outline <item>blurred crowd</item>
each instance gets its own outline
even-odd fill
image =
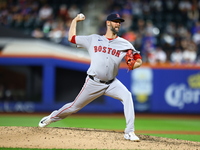
[[[126,21],[122,25],[121,36],[133,43],[136,49],[140,50],[143,57],[143,62],[148,62],[152,64],[163,63],[167,62],[175,64],[200,64],[200,2],[199,0],[125,0],[111,0],[109,5],[104,11],[105,15],[112,12],[120,13]],[[100,30],[101,34],[105,30],[102,23]]]
[[[153,64],[169,62],[175,64],[192,64],[196,65],[200,64],[200,0],[104,0],[105,6],[102,13],[97,17],[103,22],[99,26],[98,34],[105,34],[105,17],[109,14],[114,12],[119,14],[126,20],[123,24],[119,35],[130,41],[134,45],[136,49],[140,51],[144,61]],[[82,11],[88,1],[82,0],[4,0],[0,0],[0,24],[8,27],[20,29],[36,38],[40,38],[52,40],[54,42],[71,46],[67,39],[68,31],[71,20],[73,18]]]
[[[66,0],[68,1],[62,0],[0,0],[0,25],[20,30],[24,33],[32,36],[36,38],[40,38],[50,40],[54,42],[59,43],[66,45],[69,44],[66,38],[68,34],[68,30],[71,19],[75,17],[81,11],[84,6],[84,0]]]

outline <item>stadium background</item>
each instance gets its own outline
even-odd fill
[[[51,111],[60,107],[64,104],[73,100],[80,90],[84,82],[86,75],[86,71],[89,66],[89,58],[85,49],[77,49],[67,41],[67,36],[69,25],[72,19],[77,13],[81,12],[86,15],[86,20],[78,25],[78,34],[92,34],[94,33],[103,34],[105,30],[105,19],[107,15],[113,12],[119,13],[126,21],[123,25],[119,35],[130,41],[142,54],[144,65],[140,68],[133,71],[127,72],[126,65],[122,63],[118,78],[129,88],[133,95],[134,99],[135,108],[137,112],[162,113],[185,113],[200,114],[200,95],[199,50],[200,33],[199,16],[200,4],[198,0],[171,0],[167,1],[157,0],[111,0],[103,1],[81,0],[12,0],[6,1],[2,0],[0,3],[0,103],[0,112],[46,112]],[[99,98],[81,110],[80,112],[107,113],[120,113],[124,111],[120,102],[104,96]]]

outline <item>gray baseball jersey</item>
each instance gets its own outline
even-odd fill
[[[134,121],[135,117],[132,96],[128,90],[116,77],[118,73],[120,63],[126,54],[126,50],[133,49],[134,53],[139,53],[128,41],[122,38],[118,37],[115,39],[110,40],[103,36],[94,34],[87,36],[76,36],[75,40],[78,47],[85,47],[88,51],[91,58],[91,63],[89,68],[87,72],[88,76],[87,76],[84,84],[80,92],[74,101],[66,104],[61,108],[52,112],[50,116],[52,121],[57,121],[63,119],[72,114],[75,113],[98,97],[105,95],[112,97],[121,101],[124,106],[124,113],[126,121],[126,126],[125,133],[134,132]]]
[[[89,74],[95,76],[100,79],[103,80],[110,80],[115,78],[118,72],[119,67],[120,63],[125,55],[126,55],[125,51],[128,49],[132,49],[136,52],[138,53],[130,42],[122,38],[118,37],[117,38],[112,40],[108,40],[105,36],[101,36],[96,34],[93,34],[89,36],[76,36],[76,42],[78,47],[84,47],[88,50],[91,60],[91,65],[87,72]]]

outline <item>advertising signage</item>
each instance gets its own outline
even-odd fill
[[[200,111],[200,74],[199,70],[154,70],[154,78],[157,78],[154,82],[154,99],[158,99],[157,102],[153,101],[152,102],[152,107],[151,109],[155,111],[173,112],[177,112],[190,113],[188,112],[199,113]]]

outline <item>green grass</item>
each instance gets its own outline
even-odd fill
[[[123,130],[125,126],[125,122],[124,118],[120,117],[118,118],[114,117],[116,118],[98,117],[73,117],[71,116],[66,119],[50,124],[48,127],[68,127],[87,128],[103,129],[114,130]],[[31,116],[31,115],[27,117],[28,116],[1,116],[0,114],[0,126],[29,126],[33,127],[38,126],[38,123],[43,116],[37,117],[39,116]]]
[[[136,129],[139,130],[158,130],[175,131],[200,131],[200,120],[194,119],[173,119],[168,118],[167,120],[166,118],[160,119],[156,119],[150,118],[152,119],[146,118],[136,118]]]
[[[125,121],[124,117],[118,116],[120,117],[110,117],[102,116],[104,117],[92,116],[73,116],[73,115],[69,117],[60,121],[50,124],[49,127],[67,127],[88,128],[102,129],[111,130],[124,130],[125,126]],[[156,130],[177,131],[200,131],[200,120],[194,119],[175,119],[165,118],[161,119],[155,118],[142,118],[136,117],[135,124],[136,131],[137,130]],[[38,116],[32,115],[32,117],[30,113],[30,116],[6,116],[0,115],[0,126],[29,126],[33,127],[38,126],[38,123],[43,116]]]
[[[200,142],[199,137],[200,135],[196,135],[184,134],[183,135],[177,134],[146,134],[144,135],[149,135],[154,136],[163,137],[175,139],[186,140]]]

